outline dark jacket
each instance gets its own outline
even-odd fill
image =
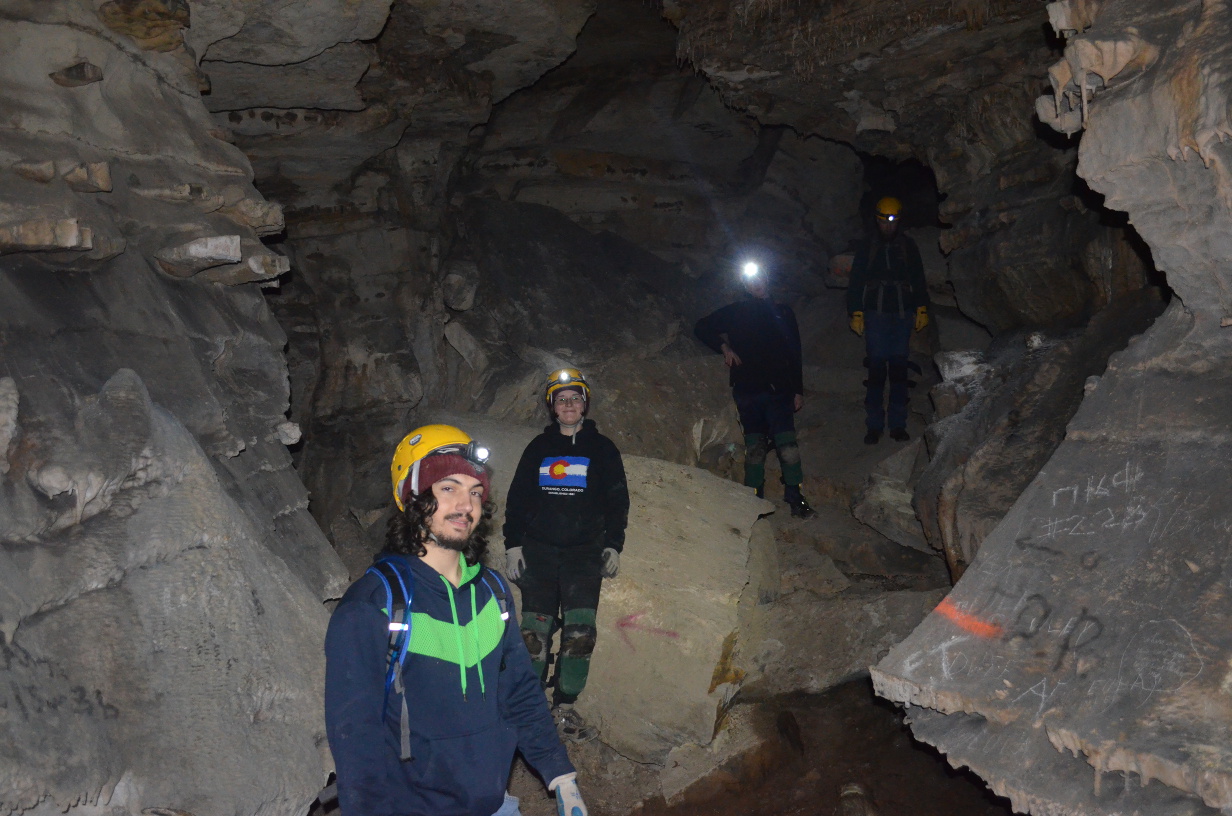
[[[918,307],[930,305],[921,257],[916,243],[910,237],[900,233],[887,242],[879,236],[863,242],[857,247],[853,260],[847,298],[847,312],[880,312],[902,316],[913,315]]]
[[[721,308],[697,322],[694,329],[696,337],[716,352],[721,352],[724,334],[730,347],[741,359],[741,365],[729,367],[729,382],[734,391],[745,393],[783,393],[793,395],[803,395],[800,335],[794,312],[786,304],[776,304],[769,299],[750,298]]]
[[[516,748],[547,782],[574,770],[558,736],[545,698],[512,612],[505,621],[489,585],[496,580],[483,566],[464,566],[462,586],[456,588],[418,557],[400,559],[413,578],[411,645],[402,670],[410,718],[412,760],[399,760],[401,700],[392,690],[384,707],[389,627],[384,586],[378,577],[368,572],[350,587],[331,616],[325,641],[326,665],[325,712],[328,740],[336,764],[341,816],[490,816],[501,807]]]
[[[539,542],[559,547],[567,547],[599,543],[620,552],[623,548],[630,501],[622,458],[614,443],[598,432],[593,420],[586,419],[573,437],[563,435],[556,424],[550,425],[526,447],[518,465],[508,494],[503,532],[507,548]]]

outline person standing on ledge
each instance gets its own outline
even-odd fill
[[[395,511],[389,522],[386,549],[347,591],[331,616],[326,636],[325,720],[329,746],[336,764],[338,799],[342,816],[519,816],[519,802],[506,792],[515,751],[519,751],[556,794],[560,815],[587,816],[576,782],[576,772],[558,736],[542,690],[512,620],[511,602],[503,577],[480,564],[487,544],[489,477],[486,451],[453,426],[429,425],[414,430],[398,444],[391,465]]]
[[[602,581],[618,576],[630,503],[622,457],[612,441],[598,432],[595,422],[587,417],[591,391],[580,371],[566,367],[548,375],[543,401],[553,422],[525,448],[509,490],[504,529],[508,574],[523,590],[522,638],[540,680],[546,683],[552,634],[562,621],[559,656],[553,680],[553,713],[562,738],[575,742],[591,741],[599,733],[573,707],[585,687],[597,635],[596,616]]]
[[[877,233],[858,247],[853,258],[847,301],[850,329],[865,339],[868,373],[865,403],[867,428],[864,444],[877,444],[888,422],[890,437],[898,442],[911,439],[906,429],[909,396],[908,357],[912,330],[921,331],[929,324],[929,300],[921,257],[916,242],[900,230],[902,204],[896,197],[882,197],[875,206]],[[889,382],[888,416],[883,399],[887,378]]]
[[[794,414],[803,407],[801,342],[796,318],[790,306],[774,302],[770,297],[766,273],[754,262],[743,267],[743,283],[749,298],[721,308],[697,321],[694,331],[699,340],[724,357],[745,440],[744,485],[755,488],[758,497],[764,497],[765,463],[771,441],[777,450],[784,486],[784,498],[793,517],[811,518],[817,515],[802,495],[803,470],[794,424]]]

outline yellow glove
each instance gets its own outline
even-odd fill
[[[862,311],[856,311],[851,314],[849,325],[852,331],[859,336],[863,337],[864,331],[864,316]]]
[[[917,307],[914,325],[914,330],[917,332],[921,331],[930,323],[926,306]]]

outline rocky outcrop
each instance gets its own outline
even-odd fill
[[[1147,11],[1122,3],[1054,3],[1049,17],[1070,35],[1065,69],[1053,69],[1059,94],[1039,107],[1066,130],[1084,123],[1078,170],[1111,206],[1126,209],[1177,296],[1151,330],[1114,358],[1067,428],[1065,441],[980,549],[980,554],[945,603],[877,667],[874,676],[880,694],[935,711],[920,719],[923,737],[976,768],[995,789],[1013,797],[1016,807],[1037,813],[1208,812],[1232,807],[1223,667],[1227,663],[1225,561],[1226,506],[1213,493],[1227,478],[1225,375],[1229,356],[1223,271],[1232,258],[1226,163],[1227,77],[1232,74],[1224,5],[1177,3]],[[1149,784],[1122,787],[1134,776]],[[998,740],[1002,750],[977,750]]]
[[[12,749],[0,778],[0,809],[45,814],[75,809],[164,807],[195,812],[214,810],[300,812],[311,801],[322,780],[320,694],[323,678],[319,645],[326,618],[320,595],[339,591],[336,559],[310,524],[303,524],[303,492],[290,469],[263,477],[246,471],[253,461],[219,469],[175,415],[153,402],[140,376],[122,368],[95,395],[84,398],[73,425],[63,426],[52,394],[67,383],[60,371],[47,389],[19,375],[24,388],[4,486],[3,596],[4,707],[0,728]],[[270,508],[231,480],[240,474],[262,482]]]
[[[237,33],[210,46],[201,64],[214,84],[207,101],[219,126],[230,130],[252,161],[260,185],[291,211],[322,220],[351,219],[377,209],[373,196],[384,186],[380,209],[405,217],[408,209],[423,209],[413,219],[439,218],[449,194],[445,185],[473,128],[487,120],[493,104],[531,83],[573,52],[576,35],[595,8],[593,0],[456,3],[314,0],[307,10],[271,3],[229,13],[249,19]],[[397,190],[391,179],[401,178],[428,191]],[[423,191],[440,201],[424,201]],[[318,15],[328,19],[316,26]]]
[[[6,360],[6,472],[0,516],[6,680],[5,739],[14,748],[0,785],[0,805],[10,808],[95,806],[250,810],[258,801],[277,812],[296,812],[312,799],[322,777],[319,646],[326,618],[319,601],[343,588],[340,564],[306,511],[308,499],[287,453],[286,374],[278,350],[283,338],[255,290],[212,287],[165,277],[127,254],[90,273],[7,270],[3,275]],[[296,760],[252,774],[270,755],[295,756]],[[128,315],[118,327],[106,315]]]
[[[993,343],[985,354],[969,354],[961,362],[953,354],[939,366],[948,379],[934,389],[933,396],[939,419],[926,433],[930,459],[915,486],[913,503],[929,544],[944,553],[954,579],[960,578],[979,550],[982,543],[1064,439],[1067,424],[1087,392],[1095,387],[1109,356],[1147,328],[1165,306],[1157,290],[1142,290],[1102,311],[1083,329],[1049,337],[1040,332],[1010,334]]]
[[[8,747],[0,779],[0,812],[138,812],[144,808],[237,813],[303,813],[331,764],[322,750],[320,641],[327,618],[320,602],[343,589],[342,566],[307,512],[308,497],[286,450],[299,433],[286,417],[288,397],[283,335],[259,289],[287,270],[287,259],[260,240],[282,229],[282,211],[255,192],[247,159],[216,129],[199,97],[200,79],[185,46],[187,2],[8,3],[0,33],[0,106],[9,114],[0,130],[0,320],[5,369],[0,382],[0,562],[0,736]]]
[[[1,31],[0,105],[14,113],[2,133],[4,189],[0,203],[0,251],[10,268],[95,269],[126,251],[157,263],[168,274],[234,283],[272,279],[286,270],[285,260],[260,244],[259,237],[282,229],[281,211],[265,202],[251,185],[247,159],[223,140],[200,104],[195,78],[173,53],[146,50],[130,36],[116,36],[99,15],[75,2],[33,4]]]

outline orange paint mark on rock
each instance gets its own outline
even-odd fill
[[[964,612],[958,609],[949,598],[944,598],[934,610],[966,631],[979,637],[988,638],[999,637],[1002,633],[1001,626],[984,621],[969,613]]]

